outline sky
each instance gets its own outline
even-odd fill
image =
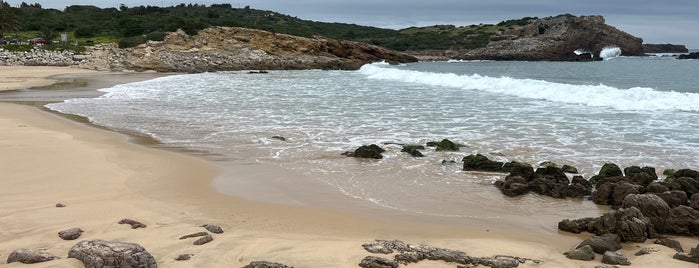
[[[182,3],[214,4],[227,3],[240,8],[247,6],[257,9],[269,10],[305,19],[319,21],[353,23],[363,25],[397,29],[415,26],[426,26],[438,24],[451,24],[459,26],[484,23],[495,23],[505,20],[526,17],[545,17],[568,13],[575,15],[603,15],[608,24],[633,35],[643,38],[645,43],[664,43],[683,44],[692,49],[699,49],[699,31],[696,27],[699,23],[699,1],[695,0],[505,0],[350,0],[343,1],[337,0],[207,0],[77,0],[70,1],[58,0],[23,0],[27,3],[39,3],[45,8],[61,9],[70,5],[93,5],[101,7],[118,7],[121,3],[130,6],[148,5],[159,6],[170,6]],[[18,6],[22,0],[4,0],[14,6]]]

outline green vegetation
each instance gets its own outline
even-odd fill
[[[19,7],[12,7],[0,0],[0,39],[5,32],[23,42],[31,38],[42,37],[51,41],[58,41],[59,33],[68,33],[69,42],[83,44],[107,42],[118,42],[120,47],[131,47],[149,40],[163,40],[165,33],[181,29],[189,34],[195,34],[200,30],[210,26],[220,26],[243,27],[306,37],[321,36],[336,39],[365,42],[397,50],[454,49],[468,49],[486,46],[491,40],[502,40],[498,32],[514,25],[524,25],[534,18],[506,21],[496,25],[475,25],[460,27],[449,25],[439,25],[428,27],[395,30],[341,23],[329,23],[304,20],[294,17],[270,11],[246,8],[235,8],[228,4],[215,4],[208,6],[196,4],[181,4],[169,7],[147,6],[130,7],[122,5],[117,8],[100,8],[92,6],[75,5],[67,7],[63,10],[45,9],[39,4],[22,3]],[[28,34],[34,36],[22,36]]]

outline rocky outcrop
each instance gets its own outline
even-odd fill
[[[595,59],[599,59],[600,52],[606,47],[617,47],[621,49],[622,55],[630,56],[643,55],[642,39],[631,35],[606,24],[603,16],[575,16],[566,14],[557,16],[533,20],[522,26],[514,25],[496,35],[498,40],[493,42],[493,36],[486,47],[456,52],[452,58],[468,60],[520,60],[535,61],[539,60],[556,61],[568,61],[593,60],[593,58],[578,57],[573,51],[589,51]]]
[[[336,69],[356,70],[364,64],[384,60],[391,63],[401,63],[418,61],[413,56],[360,42],[340,41],[321,37],[307,38],[238,27],[211,27],[200,31],[195,35],[188,35],[182,31],[173,32],[167,35],[162,42],[148,42],[134,48],[120,49],[113,48],[100,51],[106,55],[93,59],[101,62],[105,58],[112,59],[95,65],[107,64],[111,70],[153,70],[163,72],[187,72],[191,73],[213,71],[254,70]],[[83,65],[90,66],[90,62]]]
[[[80,242],[72,247],[68,254],[68,258],[75,258],[83,262],[86,268],[110,267],[157,268],[156,259],[142,247],[138,244],[113,241],[97,240],[87,240]]]
[[[687,53],[689,52],[685,45],[665,44],[643,44],[642,46],[644,54],[645,53]]]
[[[15,250],[9,255],[7,259],[7,263],[20,262],[20,263],[29,264],[44,262],[58,259],[60,258],[45,252],[26,249],[21,248]]]
[[[679,55],[677,58],[678,59],[699,59],[699,52],[694,52],[692,53]]]

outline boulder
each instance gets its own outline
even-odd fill
[[[512,162],[505,163],[502,168],[503,173],[504,172],[509,172],[510,177],[511,176],[519,176],[525,179],[528,181],[532,180],[534,176],[534,170],[532,166],[528,164],[514,161],[510,161]]]
[[[673,234],[693,236],[699,235],[699,211],[687,206],[679,206],[671,209],[668,216],[665,221],[665,225],[657,226],[658,230],[664,233]]]
[[[644,216],[639,209],[633,207],[621,209],[609,213],[605,213],[591,224],[590,223],[588,231],[600,235],[613,234],[619,237],[620,240],[624,242],[634,242],[643,243],[647,238],[655,235],[655,230],[648,217]]]
[[[575,174],[579,173],[577,168],[566,164],[561,167],[561,170],[566,173],[571,173]]]
[[[646,193],[661,193],[671,190],[665,184],[658,182],[652,182],[646,186]]]
[[[591,246],[589,245],[585,245],[564,253],[565,256],[570,259],[577,260],[587,261],[594,260],[595,256],[595,254]]]
[[[588,246],[596,253],[603,254],[608,251],[616,251],[622,248],[620,244],[621,238],[615,234],[607,233],[607,234],[595,236],[590,238],[586,239],[577,246],[576,249]]]
[[[638,209],[644,215],[649,218],[651,223],[657,228],[665,225],[664,220],[669,216],[670,212],[670,208],[664,200],[658,196],[653,194],[639,194],[635,195],[627,195],[622,204],[624,208],[629,208],[634,207]]]
[[[294,268],[290,266],[289,266],[279,263],[264,261],[254,261],[249,264],[243,267],[244,268]]]
[[[631,265],[631,262],[623,255],[619,253],[610,251],[608,251],[603,254],[601,262],[605,264],[616,265],[623,265],[628,266],[626,265]]]
[[[20,263],[29,264],[44,262],[55,260],[60,258],[45,252],[32,250],[29,249],[19,248],[10,253],[7,259],[7,263],[20,262]]]
[[[697,245],[697,247],[691,249],[689,253],[677,252],[672,258],[676,259],[689,262],[698,263],[699,263],[699,245]]]
[[[72,229],[65,230],[58,232],[58,235],[61,239],[66,240],[74,240],[80,237],[83,232],[83,230],[79,228],[70,228]]]
[[[676,240],[668,238],[659,238],[654,241],[654,244],[662,245],[676,250],[678,252],[684,252],[680,242]]]
[[[662,193],[656,194],[660,197],[671,207],[675,207],[683,205],[688,205],[688,200],[687,193],[683,191],[675,190],[673,191],[667,191]]]
[[[404,147],[401,151],[401,152],[405,152],[409,154],[414,157],[424,157],[424,156],[419,150],[419,149],[412,147]]]
[[[359,264],[359,266],[363,268],[396,268],[398,267],[398,263],[396,261],[374,256],[366,256]]]
[[[599,218],[593,218],[589,217],[575,220],[565,219],[558,223],[558,229],[562,231],[574,233],[578,234],[584,231],[589,231],[591,224],[595,222]]]
[[[614,183],[607,182],[597,187],[596,191],[593,192],[591,198],[594,203],[600,205],[608,205],[612,203],[612,194],[614,190],[617,185],[618,184]]]
[[[545,167],[540,167],[536,169],[535,173],[537,177],[551,179],[557,182],[568,184],[569,182],[568,178],[561,168],[554,166],[549,166]]]
[[[443,139],[443,140],[439,142],[436,146],[436,151],[459,151],[460,147],[459,145],[447,139]]]
[[[503,167],[504,163],[490,160],[487,157],[480,154],[470,155],[463,158],[464,165],[462,170],[469,171],[484,171],[497,172],[501,172]]]
[[[382,153],[386,151],[374,143],[370,145],[365,145],[358,148],[353,152],[347,152],[343,154],[350,157],[363,158],[382,159],[383,157]]]
[[[687,177],[676,177],[675,179],[671,180],[670,185],[672,185],[672,189],[670,190],[679,190],[684,191],[690,196],[694,194],[699,192],[699,180],[693,178]]]
[[[614,177],[621,176],[623,175],[622,171],[619,167],[618,165],[611,163],[605,163],[600,170],[598,174],[598,176],[605,177]]]
[[[689,206],[695,209],[699,209],[699,194],[696,193],[692,195],[689,201]]]
[[[136,268],[153,268],[157,267],[155,258],[142,247],[138,244],[113,241],[97,240],[86,240],[80,242],[69,249],[68,258],[75,258],[83,262],[86,268],[116,267],[125,268],[131,267]]]
[[[699,52],[691,52],[693,53],[686,54],[682,54],[677,57],[677,59],[683,60],[686,59],[699,59]]]
[[[695,179],[699,179],[699,171],[688,169],[679,169],[681,170],[677,170],[673,175],[677,178],[683,177],[687,177]]]
[[[504,180],[500,180],[495,182],[495,186],[506,196],[512,197],[525,194],[529,192],[529,187],[527,183],[526,179],[519,176],[507,176]]]
[[[611,198],[611,205],[615,207],[621,206],[626,196],[634,194],[640,194],[644,190],[643,186],[638,185],[627,182],[621,182],[615,186]]]
[[[220,226],[216,225],[209,224],[205,224],[200,226],[201,227],[203,227],[210,232],[216,234],[220,234],[224,233],[223,229]]]

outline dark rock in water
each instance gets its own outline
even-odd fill
[[[458,163],[454,160],[442,160],[441,163],[443,165],[447,165],[454,164]]]
[[[666,219],[664,226],[657,226],[658,230],[664,233],[684,235],[693,236],[699,236],[699,211],[687,206],[678,206],[670,210],[669,215]]]
[[[694,52],[692,53],[679,55],[677,58],[678,59],[699,59],[699,52]]]
[[[190,260],[193,255],[194,254],[182,254],[178,256],[174,259],[177,261],[183,261]]]
[[[677,170],[674,174],[674,176],[678,178],[683,177],[687,177],[695,179],[699,179],[699,171],[688,169],[680,169],[682,170]]]
[[[503,167],[504,163],[490,160],[487,157],[480,154],[470,155],[463,158],[464,166],[463,170],[468,171],[482,171],[501,172]]]
[[[525,194],[529,192],[529,186],[527,183],[526,179],[519,176],[514,176],[510,175],[503,180],[495,181],[495,185],[503,194],[507,196],[512,197]]]
[[[414,157],[424,157],[424,156],[419,150],[419,149],[412,147],[404,147],[401,151],[401,152],[405,152],[413,156]]]
[[[697,247],[691,249],[689,253],[685,253],[679,252],[674,255],[673,258],[676,259],[689,262],[698,263],[699,263],[699,245],[697,245]]]
[[[55,206],[58,208],[66,207],[65,206],[65,205],[61,203],[57,203]]]
[[[129,219],[123,219],[119,221],[118,224],[128,224],[130,225],[132,229],[145,228],[148,226],[138,221],[137,221]]]
[[[659,182],[653,182],[647,185],[646,188],[646,193],[662,193],[670,190],[669,189],[666,185],[665,185]]]
[[[633,207],[638,209],[644,215],[649,218],[651,223],[662,233],[665,225],[665,220],[670,214],[670,208],[664,200],[655,194],[638,194],[636,195],[629,195],[623,200],[623,208],[629,208]]]
[[[555,163],[551,161],[546,161],[539,163],[538,167],[557,167],[559,166]]]
[[[591,247],[594,252],[599,254],[603,254],[608,251],[615,251],[621,249],[620,241],[621,241],[620,237],[614,234],[608,233],[607,234],[595,236],[587,239],[580,243],[576,248],[581,248],[587,246]]]
[[[366,256],[359,264],[359,266],[363,268],[397,268],[399,264],[395,261],[383,258],[372,256]]]
[[[269,262],[267,261],[254,261],[249,264],[243,267],[244,268],[294,268],[280,263]]]
[[[654,241],[654,244],[662,245],[676,250],[678,252],[684,252],[680,242],[676,240],[668,238],[659,238]]]
[[[574,220],[564,219],[564,220],[558,223],[558,228],[559,230],[578,234],[584,231],[587,231],[591,228],[587,227],[589,226],[598,218],[594,218],[588,217],[589,218],[585,218]]]
[[[210,242],[213,241],[213,237],[210,235],[208,234],[198,239],[193,242],[193,245],[202,245]]]
[[[20,262],[20,263],[29,264],[44,262],[60,259],[59,257],[51,255],[51,254],[44,252],[27,249],[20,248],[15,250],[9,255],[7,259],[7,263]]]
[[[353,152],[346,152],[344,155],[351,157],[361,158],[365,158],[382,159],[383,157],[382,153],[386,151],[374,143],[370,145],[365,145],[360,147]]]
[[[459,151],[460,146],[457,144],[447,139],[443,139],[443,140],[439,142],[436,146],[436,151]]]
[[[156,259],[142,247],[138,244],[113,241],[95,240],[86,240],[80,242],[72,247],[68,254],[68,258],[75,258],[83,262],[86,268],[117,267],[124,268],[128,267],[139,268],[157,268]]]
[[[511,176],[519,176],[523,178],[527,181],[533,180],[534,174],[534,170],[532,166],[528,164],[514,161],[506,163],[502,166],[502,172],[509,172]]]
[[[204,227],[207,230],[212,233],[219,234],[225,233],[224,232],[220,226],[216,225],[208,224],[205,224],[200,226],[200,227]]]
[[[436,146],[440,143],[436,141],[430,141],[426,143],[426,146],[429,147],[438,147]]]
[[[269,72],[267,71],[262,70],[258,71],[249,71],[248,74],[266,74]]]
[[[72,228],[70,229],[58,232],[59,237],[64,240],[74,240],[80,237],[83,232],[83,230],[79,228]]]
[[[591,246],[590,245],[586,245],[581,247],[580,247],[564,253],[565,256],[569,259],[587,261],[593,260],[595,258],[595,254]]]
[[[426,147],[422,145],[410,144],[406,145],[398,144],[400,145],[404,148],[402,149],[413,149],[422,150],[426,149]]]
[[[608,251],[603,254],[601,262],[605,264],[618,265],[631,265],[631,262],[623,255],[619,253],[610,251]]]
[[[689,206],[695,209],[699,209],[699,193],[696,193],[692,195],[689,201]]]
[[[682,205],[688,205],[688,200],[687,193],[683,191],[675,190],[673,191],[667,191],[662,193],[656,194],[660,197],[672,208],[672,207],[676,207]]]
[[[286,141],[287,139],[285,137],[279,136],[273,136],[270,138],[275,139],[282,141]]]
[[[658,250],[653,248],[643,248],[634,254],[636,256],[640,256],[649,254],[653,253],[658,252]]]
[[[606,177],[611,177],[622,176],[622,170],[616,164],[610,163],[605,163],[600,170],[598,174],[599,176]]]
[[[182,236],[179,239],[181,240],[189,238],[205,236],[209,234],[206,232],[198,232],[196,233],[190,234]]]
[[[537,168],[537,169],[535,173],[537,177],[550,179],[554,180],[558,183],[563,183],[567,185],[569,182],[568,178],[565,174],[561,168],[553,166],[546,166],[548,167],[543,167]]]
[[[561,168],[562,171],[566,173],[572,173],[576,174],[579,173],[577,168],[569,165],[563,165]]]

